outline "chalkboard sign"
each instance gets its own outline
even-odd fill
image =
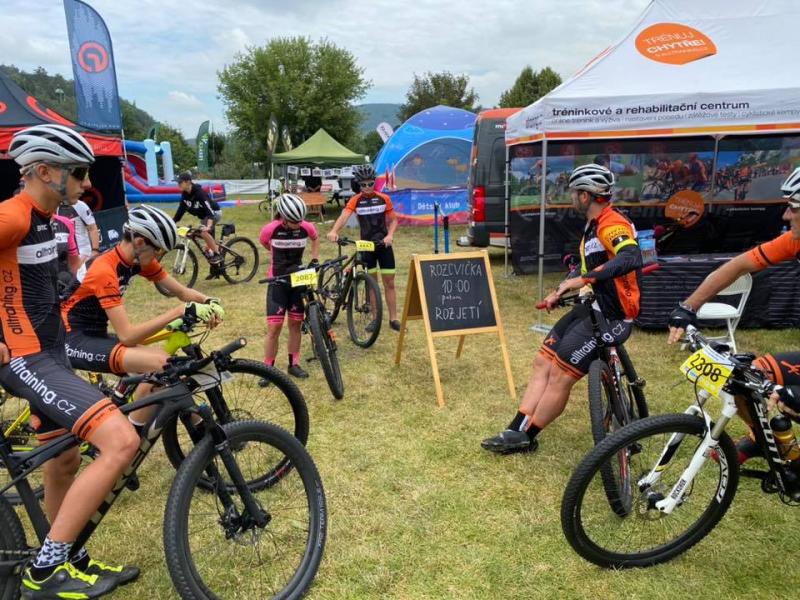
[[[515,400],[515,391],[508,353],[496,298],[487,251],[475,252],[465,252],[443,255],[416,255],[412,258],[395,360],[395,364],[399,365],[408,321],[424,320],[438,405],[445,406],[434,344],[434,338],[460,336],[455,358],[461,357],[466,335],[497,333],[510,396]]]
[[[461,258],[454,253],[439,260],[426,260],[420,263],[422,283],[431,331],[436,332],[492,327],[496,325],[495,312],[484,257]]]

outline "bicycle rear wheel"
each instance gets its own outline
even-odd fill
[[[310,428],[307,406],[301,391],[282,371],[259,362],[245,359],[236,359],[231,362],[227,372],[233,377],[214,388],[201,392],[214,411],[216,420],[222,424],[237,421],[255,419],[270,422],[292,433],[303,446],[307,442]],[[171,464],[177,469],[194,446],[189,433],[178,419],[172,419],[165,427],[162,436],[165,452]],[[282,477],[291,466],[285,461],[270,465],[265,465],[262,474],[250,485],[269,485],[274,479]],[[259,386],[261,378],[268,381],[270,385],[263,387]]]
[[[609,436],[584,457],[569,480],[562,500],[561,517],[563,531],[572,548],[586,560],[607,568],[642,567],[665,562],[686,551],[708,534],[724,515],[733,500],[739,480],[736,446],[725,432],[720,436],[716,462],[708,457],[684,493],[683,500],[670,514],[662,513],[655,504],[670,495],[693,457],[705,434],[705,420],[695,416],[683,414],[666,414],[639,420]],[[630,473],[628,479],[633,497],[632,508],[624,516],[608,508],[606,486],[601,473],[606,465],[615,470],[620,452],[628,454]],[[670,460],[661,460],[669,442],[672,454]]]
[[[354,277],[347,300],[347,317],[348,329],[352,340],[358,347],[367,348],[374,344],[379,335],[382,321],[382,301],[379,287],[374,278],[364,271],[358,271]]]
[[[259,264],[259,257],[257,247],[250,239],[243,237],[235,237],[218,245],[222,261],[218,267],[226,280],[232,284],[236,284],[250,281],[257,272]]]
[[[171,276],[185,286],[191,288],[195,284],[198,274],[198,261],[195,254],[186,241],[181,241],[171,250],[165,254],[160,263]],[[168,297],[173,295],[160,286],[156,285],[157,289],[164,295]]]
[[[35,556],[37,550],[29,550],[24,531],[20,520],[12,506],[0,495],[0,600],[16,600],[19,596],[20,582],[19,573],[14,573],[15,567],[21,566],[24,561]]]
[[[170,491],[164,516],[164,544],[166,560],[173,583],[181,598],[200,600],[211,599],[300,598],[312,583],[323,555],[327,529],[327,508],[321,479],[312,459],[304,448],[293,436],[273,425],[255,421],[241,421],[223,426],[231,446],[243,448],[235,454],[235,461],[246,480],[263,469],[263,465],[288,460],[295,467],[275,485],[253,493],[255,501],[270,521],[262,528],[250,519],[223,463],[219,451],[208,436],[200,442],[179,469]],[[206,493],[198,483],[211,471],[219,480],[216,489],[230,490],[231,502],[225,503],[217,490],[214,494]]]
[[[28,420],[18,422],[19,418],[28,407],[27,400],[8,395],[1,387],[0,394],[2,398],[0,405],[0,427],[4,433],[14,452],[22,452],[31,450],[38,446],[35,433]],[[28,475],[28,480],[37,498],[41,499],[44,495],[43,476],[41,470],[37,470]],[[14,486],[1,495],[12,505],[20,505],[22,501]],[[4,487],[11,479],[1,458],[0,461],[0,487]]]
[[[317,295],[328,316],[330,324],[333,324],[338,316],[343,302],[341,297],[343,290],[344,277],[339,264],[331,268],[320,270],[319,275],[320,284],[318,290]]]
[[[328,385],[335,399],[342,399],[344,394],[344,387],[337,355],[336,345],[333,333],[327,325],[319,305],[312,303],[308,308],[308,317],[315,353],[323,370]]]

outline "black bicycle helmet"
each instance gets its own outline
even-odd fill
[[[359,182],[366,181],[374,181],[376,177],[376,172],[371,164],[364,164],[353,167],[353,173],[355,180]]]

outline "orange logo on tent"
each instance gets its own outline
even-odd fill
[[[4,113],[7,109],[7,105],[4,102],[0,101],[0,114]]]
[[[715,44],[706,35],[691,27],[676,23],[659,23],[646,28],[637,35],[635,42],[637,50],[646,57],[652,60],[668,64],[681,65],[716,54],[717,50]]]
[[[681,190],[668,199],[665,205],[664,213],[667,218],[672,219],[684,228],[690,227],[697,223],[704,212],[705,207],[702,195],[697,192],[689,190]]]

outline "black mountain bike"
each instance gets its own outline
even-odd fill
[[[707,340],[694,327],[688,326],[686,334],[689,345],[695,351],[680,369],[694,385],[695,401],[683,414],[663,414],[640,420],[612,434],[585,456],[570,479],[563,497],[561,513],[562,527],[568,542],[586,560],[607,568],[644,567],[665,562],[685,552],[711,532],[731,505],[739,483],[740,475],[759,479],[764,493],[777,493],[785,504],[800,506],[800,464],[782,458],[768,415],[768,399],[775,386],[752,364],[753,354],[731,354],[727,347]],[[724,429],[737,412],[736,396],[742,398],[754,425],[753,431],[767,462],[766,471],[739,468],[736,446]],[[621,483],[629,500],[621,510],[611,510],[602,500],[604,483],[597,477],[607,465],[616,466],[620,455],[626,455],[628,468]],[[721,414],[713,418],[705,410],[707,399],[714,397],[723,403]]]
[[[259,264],[259,255],[255,243],[247,237],[239,236],[227,238],[235,233],[235,223],[226,223],[221,225],[221,237],[217,242],[221,259],[219,264],[209,264],[211,274],[223,278],[233,285],[249,281],[256,275]],[[188,227],[178,227],[178,244],[164,256],[160,262],[171,276],[187,287],[193,287],[197,280],[199,268],[197,254],[209,261],[200,242],[202,238],[200,228]],[[167,297],[172,295],[157,284],[160,292]],[[196,246],[197,253],[190,247],[190,242]]]
[[[264,283],[287,286],[300,289],[303,296],[304,310],[304,318],[302,326],[302,332],[311,334],[314,356],[319,361],[332,394],[338,400],[344,397],[344,385],[337,354],[337,345],[331,322],[325,309],[316,292],[318,285],[318,272],[346,259],[345,255],[322,263],[317,266],[304,269],[289,274],[262,279],[258,283]]]
[[[311,584],[317,572],[324,549],[327,524],[326,501],[319,473],[303,445],[287,432],[272,424],[248,419],[221,426],[204,397],[197,403],[197,393],[205,384],[194,379],[198,372],[223,372],[232,359],[231,354],[246,344],[242,338],[202,359],[173,360],[164,372],[126,378],[122,381],[130,387],[146,381],[163,389],[138,401],[120,406],[123,414],[151,405],[157,409],[142,431],[140,447],[131,464],[76,540],[76,550],[85,544],[171,421],[180,419],[191,432],[196,445],[177,471],[165,506],[163,535],[166,563],[178,595],[187,600],[222,598],[299,598]],[[29,452],[13,452],[7,440],[0,433],[0,457],[12,480],[0,490],[0,494],[15,485],[40,544],[50,530],[45,514],[28,481],[30,473],[60,453],[81,443],[72,433],[66,433]],[[0,496],[0,599],[18,598],[22,568],[38,551],[29,546],[17,512]],[[199,415],[201,422],[193,426],[192,415]]]
[[[378,284],[374,278],[367,272],[361,253],[374,251],[376,243],[368,241],[354,241],[340,236],[337,242],[338,256],[341,260],[321,269],[319,273],[317,293],[332,323],[336,320],[342,307],[346,308],[348,330],[352,340],[358,347],[367,348],[374,344],[379,335],[382,321],[382,301]],[[356,251],[349,257],[343,256],[342,248],[347,245],[356,245]]]
[[[591,363],[588,375],[588,391],[591,426],[594,443],[599,444],[609,434],[638,419],[647,417],[649,413],[644,392],[645,380],[637,376],[634,366],[623,344],[611,345],[603,338],[603,331],[596,312],[592,306],[597,297],[590,292],[583,295],[574,295],[560,298],[558,305],[581,304],[587,309],[592,327],[592,333],[598,352],[598,358]],[[607,463],[600,471],[608,503],[615,507],[629,502],[623,483],[627,469],[627,456],[620,452],[618,464]],[[544,308],[543,302],[536,308]]]
[[[292,433],[305,446],[309,433],[309,419],[307,407],[301,391],[282,371],[257,361],[219,357],[214,364],[225,368],[215,373],[210,365],[207,372],[193,374],[195,381],[204,383],[200,392],[213,411],[217,422],[225,424],[238,420],[258,419],[273,423]],[[32,451],[37,445],[34,431],[28,421],[30,413],[26,400],[9,396],[0,388],[0,413],[3,434],[14,452]],[[198,321],[185,318],[181,327],[173,331],[164,330],[152,337],[163,339],[176,350],[181,348],[186,357],[172,360],[203,359],[205,355],[201,347],[209,333],[208,329],[189,337]],[[165,452],[172,465],[177,469],[193,445],[186,428],[178,427],[178,420],[170,420],[162,433]],[[132,401],[135,386],[125,385],[125,378],[115,383],[96,373],[89,373],[89,380],[120,405]],[[42,498],[43,490],[40,473],[34,473],[29,479],[36,495]],[[21,504],[21,498],[11,489],[4,494],[10,504]],[[89,459],[94,458],[94,448],[84,443],[81,447],[82,456]],[[264,389],[258,383],[263,378],[273,384]],[[5,475],[0,464],[0,486],[5,485]],[[130,484],[131,489],[135,489],[135,479]]]

